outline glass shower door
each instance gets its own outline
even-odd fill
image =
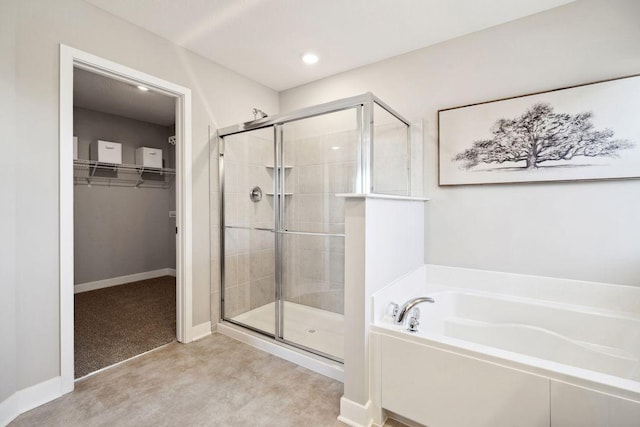
[[[222,316],[225,320],[240,324],[260,332],[275,336],[275,300],[276,290],[274,214],[274,127],[266,128],[225,136],[221,158],[221,178],[223,202],[222,234]]]
[[[279,320],[279,338],[285,342],[306,348],[335,360],[342,360],[344,351],[343,317],[344,311],[344,198],[335,194],[355,192],[358,158],[358,109],[353,108],[287,123],[279,127],[281,141],[279,163],[281,178],[279,185],[280,219],[277,230],[280,259],[280,297],[278,302]]]

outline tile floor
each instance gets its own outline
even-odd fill
[[[191,426],[300,426],[309,427],[344,426],[336,420],[343,388],[341,383],[308,370],[219,334],[208,337],[187,345],[172,343],[144,355],[78,381],[74,392],[24,414],[12,422],[10,426]],[[385,426],[401,426],[402,424],[389,420]]]

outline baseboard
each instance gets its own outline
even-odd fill
[[[0,426],[5,426],[21,414],[55,399],[61,396],[61,377],[55,377],[51,379],[19,391],[10,396],[2,402],[0,402]]]
[[[207,320],[207,322],[199,324],[192,327],[191,335],[193,336],[192,341],[196,341],[197,340],[205,337],[212,334],[211,322]]]
[[[333,362],[308,355],[299,350],[277,343],[271,339],[260,336],[225,323],[218,323],[216,326],[216,332],[286,360],[305,368],[338,381],[344,382],[344,371],[343,366]]]
[[[164,276],[176,276],[176,269],[170,268],[165,268],[156,270],[112,278],[96,281],[79,284],[74,285],[74,294],[94,290],[120,285],[143,280],[151,279]]]
[[[371,401],[367,401],[366,405],[362,405],[344,397],[343,395],[340,400],[340,414],[338,417],[339,421],[352,427],[368,427],[372,426]]]

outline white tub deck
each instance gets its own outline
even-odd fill
[[[457,291],[445,291],[428,294],[436,300],[435,304],[422,306],[422,315],[419,335],[433,339],[440,335],[483,346],[495,348],[635,381],[640,381],[640,316],[636,317],[561,303],[544,302],[526,298]]]
[[[434,266],[423,266],[377,293],[373,300],[374,324],[371,330],[375,356],[380,364],[380,377],[373,379],[384,408],[426,425],[517,425],[536,426],[562,425],[563,420],[575,418],[575,425],[588,426],[611,425],[636,427],[640,416],[640,288],[488,272],[478,272],[479,280],[473,281],[473,270]],[[421,310],[419,331],[411,334],[393,323],[386,310],[390,302],[402,303],[416,296],[430,296],[437,302],[418,305]],[[464,407],[476,417],[468,420],[455,407]]]

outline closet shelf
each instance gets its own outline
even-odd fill
[[[94,185],[145,188],[158,188],[167,189],[171,188],[175,179],[175,169],[167,168],[150,168],[139,165],[102,163],[92,160],[86,160],[80,159],[74,161],[74,185]]]

